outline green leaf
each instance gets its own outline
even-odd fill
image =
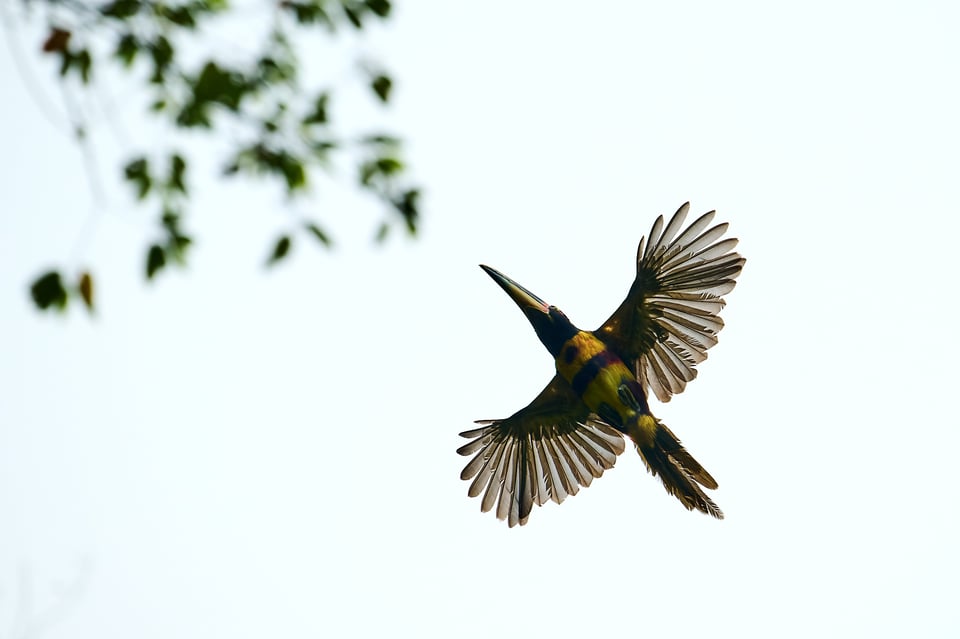
[[[392,87],[392,80],[387,75],[379,74],[372,79],[371,84],[371,88],[383,103],[388,103]]]
[[[174,50],[168,39],[161,35],[147,46],[154,64],[154,69],[149,82],[156,84],[162,84],[165,80],[167,71],[171,65],[174,57]]]
[[[360,165],[359,178],[360,184],[364,186],[368,186],[372,183],[373,179],[377,172],[376,167],[376,163],[371,161],[372,162],[366,162]]]
[[[125,20],[137,14],[140,10],[143,4],[142,0],[116,0],[103,5],[98,9],[103,16],[114,18],[121,20]]]
[[[302,121],[304,125],[321,124],[326,124],[328,121],[328,107],[330,96],[329,92],[322,92],[316,98],[313,109]]]
[[[182,108],[176,119],[176,124],[181,127],[192,128],[196,127],[209,128],[213,126],[208,112],[207,105],[201,105],[195,102],[190,102]]]
[[[133,160],[126,165],[124,169],[125,178],[134,185],[137,192],[138,199],[144,199],[149,192],[152,186],[152,179],[149,173],[148,160],[144,157],[140,157]]]
[[[196,20],[193,11],[195,10],[189,5],[172,6],[164,4],[159,5],[160,13],[164,19],[180,27],[187,29],[194,29],[196,26]]]
[[[186,264],[187,256],[187,250],[193,243],[192,238],[182,234],[177,233],[170,236],[165,247],[166,251],[166,255],[173,259],[178,265],[182,266]]]
[[[146,273],[148,280],[152,280],[158,271],[164,267],[166,263],[166,257],[163,248],[158,244],[153,244],[148,251],[146,267]]]
[[[164,208],[161,218],[161,224],[168,232],[174,234],[178,232],[180,216],[180,212],[173,208]]]
[[[75,58],[74,54],[69,49],[64,49],[59,51],[61,58],[61,63],[59,73],[61,77],[65,77],[70,70],[74,62]]]
[[[381,146],[394,148],[399,146],[401,144],[401,140],[397,137],[386,134],[374,134],[361,138],[360,143],[370,146]]]
[[[360,165],[360,181],[361,185],[369,187],[379,178],[388,179],[403,171],[404,165],[399,159],[389,156],[382,156],[370,161],[365,162]]]
[[[92,71],[92,59],[88,49],[84,49],[79,51],[76,57],[76,61],[83,83],[88,84],[89,83]]]
[[[168,180],[168,186],[171,190],[180,192],[185,195],[187,194],[187,189],[185,185],[184,177],[187,165],[186,160],[179,153],[173,153],[170,158],[170,172]]]
[[[251,168],[284,177],[289,194],[306,187],[306,170],[302,160],[285,149],[275,150],[262,143],[258,143],[251,147],[241,150],[236,157],[237,168]]]
[[[379,227],[377,232],[375,236],[375,241],[378,243],[383,243],[387,239],[390,229],[389,223],[383,222]]]
[[[248,84],[242,74],[232,71],[223,69],[213,62],[208,61],[194,83],[193,89],[196,102],[217,102],[234,111],[238,110],[240,102],[249,88]]]
[[[278,239],[268,260],[267,265],[271,266],[283,259],[288,255],[292,242],[291,237],[287,235],[283,235]]]
[[[81,49],[77,51],[72,51],[67,48],[57,52],[61,57],[61,65],[59,71],[60,75],[64,77],[74,68],[79,75],[81,79],[85,84],[89,82],[92,68],[92,59],[87,49]]]
[[[140,49],[140,44],[137,38],[132,33],[127,33],[118,40],[114,55],[123,62],[126,67],[130,67],[134,61]]]
[[[186,127],[211,127],[210,110],[213,105],[219,104],[232,111],[237,112],[244,97],[254,89],[254,83],[248,82],[245,76],[237,72],[222,68],[210,59],[195,78],[186,80],[192,94],[176,119],[178,125]]]
[[[420,191],[417,189],[408,189],[400,197],[392,199],[392,204],[404,219],[408,232],[412,235],[416,234],[418,222],[420,217],[419,206]]]
[[[32,299],[37,307],[42,310],[46,310],[52,307],[58,310],[63,310],[66,308],[68,299],[67,291],[63,285],[60,273],[57,271],[49,271],[36,279],[32,285],[30,290]]]
[[[225,10],[229,8],[229,4],[228,0],[200,0],[199,5],[204,13],[217,13]]]
[[[287,184],[288,191],[291,192],[302,189],[306,186],[306,175],[304,166],[302,162],[294,156],[284,153],[282,159],[280,167]]]
[[[266,84],[281,84],[288,83],[296,77],[297,68],[295,62],[289,59],[278,59],[273,56],[264,56],[258,60],[257,67],[259,76],[262,82]]]
[[[181,265],[186,264],[186,251],[192,244],[192,239],[183,233],[180,226],[181,215],[182,213],[179,209],[169,206],[164,208],[161,218],[161,223],[167,234],[167,240],[166,244],[163,248],[167,260],[172,260]]]
[[[304,25],[322,22],[333,31],[335,24],[323,7],[323,2],[316,0],[306,2],[286,1],[280,3],[281,8],[291,11],[299,24]]]
[[[171,250],[175,249],[175,252],[178,257],[184,257],[187,248],[192,245],[193,241],[191,237],[178,233],[170,237],[170,243]]]
[[[321,244],[328,248],[332,246],[332,240],[319,226],[313,223],[307,223],[306,227]]]
[[[386,18],[389,14],[391,9],[391,3],[387,0],[366,0],[366,4],[373,13],[382,18]]]
[[[400,160],[394,157],[385,156],[377,159],[376,161],[377,170],[382,174],[389,177],[402,172],[404,165]]]
[[[359,12],[352,7],[344,3],[342,8],[344,13],[348,19],[357,30],[362,29],[362,21]]]

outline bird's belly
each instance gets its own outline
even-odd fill
[[[643,410],[645,402],[642,391],[631,372],[620,358],[606,347],[604,343],[591,334],[581,331],[564,344],[556,360],[557,370],[590,409],[615,426],[621,426],[626,423],[638,412]]]

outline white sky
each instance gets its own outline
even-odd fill
[[[397,102],[387,119],[409,142],[410,160],[426,190],[422,237],[371,246],[377,212],[348,195],[318,193],[312,207],[340,242],[332,254],[300,242],[289,263],[269,273],[261,267],[271,239],[290,225],[283,200],[267,188],[234,189],[201,174],[193,179],[200,198],[187,223],[199,239],[190,269],[144,286],[140,275],[154,211],[128,208],[113,163],[101,167],[110,202],[85,231],[93,205],[78,151],[37,112],[4,48],[0,173],[0,637],[168,637],[555,636],[958,636],[960,510],[956,489],[955,338],[956,234],[960,227],[959,12],[955,3],[808,2],[791,11],[766,3],[695,3],[407,2],[373,44],[398,78]],[[689,390],[656,411],[718,480],[722,523],[682,509],[629,449],[613,470],[564,504],[538,508],[525,528],[510,529],[467,497],[457,434],[475,419],[506,416],[527,403],[551,376],[551,362],[522,315],[476,264],[490,263],[562,309],[582,328],[595,328],[621,300],[631,280],[635,247],[658,213],[670,214],[687,199],[696,214],[716,207],[749,261],[723,315],[728,325]],[[99,310],[92,321],[76,308],[66,319],[36,314],[25,293],[29,280],[67,255],[98,273]],[[121,114],[134,139],[136,113]]]

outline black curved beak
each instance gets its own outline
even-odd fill
[[[549,315],[550,305],[515,281],[496,270],[488,266],[481,264],[480,267],[506,292],[528,317],[531,317],[531,312]]]

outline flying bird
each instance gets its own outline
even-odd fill
[[[533,507],[551,500],[560,503],[612,467],[625,446],[624,436],[631,439],[649,471],[660,478],[666,490],[686,507],[723,519],[722,511],[702,489],[716,489],[719,485],[670,430],[652,414],[648,401],[650,391],[664,403],[696,377],[696,365],[704,361],[724,324],[718,315],[725,304],[723,296],[732,290],[746,260],[734,251],[738,239],[721,239],[729,224],[711,225],[716,212],[710,211],[682,229],[690,206],[686,202],[665,225],[663,215],[657,218],[650,232],[638,244],[636,277],[625,299],[601,327],[593,331],[580,330],[559,310],[495,269],[480,265],[521,309],[556,363],[556,374],[532,402],[506,419],[477,421],[480,427],[459,434],[470,440],[456,452],[473,457],[460,474],[462,480],[472,480],[468,492],[472,498],[482,494],[481,511],[493,510],[511,526],[527,523]]]

